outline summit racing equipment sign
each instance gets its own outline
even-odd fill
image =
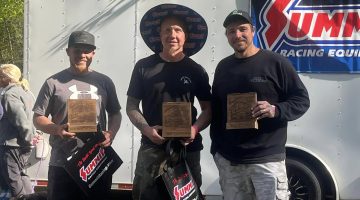
[[[360,65],[359,61],[360,57],[360,0],[345,0],[341,1],[329,0],[325,1],[303,0],[251,0],[252,7],[251,14],[254,24],[257,30],[257,37],[255,42],[262,48],[271,50],[289,58],[298,72],[325,73],[360,73]]]

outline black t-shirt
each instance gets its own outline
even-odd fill
[[[162,102],[191,102],[192,108],[192,122],[196,122],[197,111],[193,104],[195,95],[199,101],[210,101],[211,97],[209,79],[207,74],[203,67],[198,64],[191,59],[187,57],[178,62],[167,62],[161,59],[159,55],[156,54],[140,60],[137,63],[133,71],[127,94],[129,96],[133,97],[142,101],[142,108],[143,114],[150,126],[162,125]],[[202,149],[201,136],[199,133],[192,144],[187,146],[189,151],[194,151]],[[141,141],[148,144],[153,144],[147,137],[143,136]]]

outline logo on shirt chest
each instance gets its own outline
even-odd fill
[[[90,99],[99,99],[99,97],[97,93],[98,92],[98,88],[92,85],[89,85],[89,90],[78,90],[77,86],[75,85],[73,85],[69,87],[69,89],[72,93],[69,98],[72,99],[80,99],[80,96],[87,95],[89,95]]]
[[[182,76],[180,79],[180,80],[183,84],[184,85],[190,85],[192,82],[190,78],[186,76]]]
[[[254,83],[266,83],[267,81],[265,77],[257,76],[253,76],[255,77],[250,77],[249,82]]]

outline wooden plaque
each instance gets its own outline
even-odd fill
[[[96,105],[96,100],[94,99],[70,99],[67,101],[68,107],[68,121],[70,125],[69,126],[69,132],[79,133],[82,132],[96,132],[97,130],[96,120],[97,118]]]
[[[187,102],[164,102],[162,108],[162,122],[163,120],[162,129],[162,136],[165,137],[191,137],[191,123],[192,125],[191,103]]]
[[[226,129],[246,129],[251,128],[258,129],[258,124],[256,118],[252,118],[251,108],[256,105],[257,101],[257,95],[254,91],[249,93],[237,93],[229,94],[227,97],[227,118]]]

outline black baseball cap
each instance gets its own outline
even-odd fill
[[[250,15],[246,12],[241,10],[234,10],[226,17],[223,23],[223,26],[226,28],[230,23],[238,21],[243,21],[252,25],[253,25]]]
[[[92,48],[96,49],[95,42],[95,36],[90,33],[86,31],[75,31],[73,32],[72,32],[69,38],[68,45],[68,47],[71,47],[78,44],[88,45],[94,47]]]

